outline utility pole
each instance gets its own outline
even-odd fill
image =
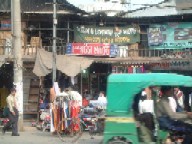
[[[14,84],[16,85],[17,93],[19,114],[19,123],[18,121],[19,126],[19,130],[22,131],[23,131],[23,71],[22,66],[23,68],[22,55],[21,37],[21,13],[20,4],[20,0],[11,0],[11,5],[12,3],[11,10],[11,14],[12,18],[11,18],[13,23],[12,24],[12,34],[13,46],[14,64]]]
[[[53,69],[52,74],[52,81],[53,85],[55,81],[56,83],[56,42],[57,38],[56,34],[57,36],[56,32],[57,33],[56,29],[57,27],[56,28],[57,24],[57,4],[56,0],[53,0],[53,43],[52,52],[53,60],[52,67],[53,67],[52,71]]]

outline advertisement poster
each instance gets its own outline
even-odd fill
[[[163,36],[161,31],[160,28],[149,28],[148,31],[148,45],[151,46],[161,45],[163,42]]]
[[[155,34],[156,38],[152,39],[150,35],[148,35],[148,39],[150,48],[163,49],[167,48],[174,49],[191,48],[192,46],[192,23],[188,22],[185,23],[169,23],[162,25],[150,25],[150,28],[148,29],[155,29],[155,28],[160,30],[160,32],[158,33],[163,33],[161,34],[163,35],[159,34],[159,37],[157,33],[156,36]],[[150,43],[153,43],[155,40],[154,39],[156,39],[158,45],[153,45]],[[162,37],[163,37],[163,41],[164,42],[160,43],[161,37]]]

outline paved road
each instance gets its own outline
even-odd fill
[[[34,130],[35,129],[31,130],[25,130],[25,132],[20,132],[20,136],[19,137],[15,137],[11,136],[11,132],[7,132],[4,136],[1,132],[0,135],[0,144],[65,144],[71,144],[71,139],[67,140],[65,141],[67,142],[62,142],[58,137],[57,135],[54,135],[48,132],[43,132],[38,130]],[[91,136],[86,132],[84,132],[80,139],[75,143],[78,144],[97,144],[101,143],[103,137],[101,136],[94,136],[94,139],[91,139]]]

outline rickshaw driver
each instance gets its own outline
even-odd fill
[[[173,112],[169,104],[169,99],[167,98],[173,95],[173,88],[169,86],[162,86],[161,88],[162,96],[159,101],[160,102],[157,102],[156,114],[159,122],[160,128],[168,129],[172,127],[173,126],[177,127],[178,126],[178,122],[174,120],[182,121],[184,123],[179,123],[179,127],[183,127],[184,129],[189,130],[190,129],[192,133],[192,126],[186,125],[184,124],[192,124],[192,113],[190,112]],[[191,133],[190,135],[186,136],[183,143],[186,144],[192,143],[192,137]]]

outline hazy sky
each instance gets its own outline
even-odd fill
[[[68,2],[79,8],[84,10],[88,12],[91,12],[95,10],[103,10],[120,11],[135,10],[140,8],[143,7],[147,7],[143,5],[139,5],[142,4],[156,4],[161,2],[165,0],[128,0],[126,1],[131,3],[131,5],[121,5],[120,2],[122,0],[111,0],[109,1],[111,2],[109,2],[104,3],[100,2],[104,0],[68,0]],[[112,3],[111,1],[115,1],[119,1],[119,3]]]
[[[76,6],[78,6],[82,4],[89,4],[94,2],[94,0],[68,0],[68,2],[75,5]]]
[[[78,6],[82,4],[89,4],[94,2],[98,0],[68,0],[68,2],[71,2],[69,3],[76,5],[74,6]],[[139,4],[149,4],[150,3],[151,4],[158,3],[164,0],[131,0],[132,3]]]

